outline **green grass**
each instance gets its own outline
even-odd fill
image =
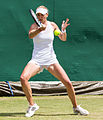
[[[71,103],[67,96],[39,96],[33,97],[36,102],[40,107],[41,108],[37,111],[36,112],[34,116],[30,118],[25,118],[24,116],[28,106],[28,104],[25,97],[0,97],[0,120],[103,120],[103,96],[97,95],[98,96],[84,95],[78,95],[77,98],[78,104],[81,104],[82,107],[86,109],[90,112],[90,115],[86,116],[76,115],[73,114],[72,107]]]

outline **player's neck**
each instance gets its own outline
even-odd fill
[[[42,22],[42,24],[47,25],[47,20],[46,20]]]

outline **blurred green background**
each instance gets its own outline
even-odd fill
[[[20,76],[24,68],[27,63],[31,58],[33,48],[33,44],[32,39],[28,39],[28,32],[31,25],[34,22],[32,18],[29,13],[29,9],[32,8],[35,12],[35,10],[38,6],[42,5],[46,6],[49,10],[49,15],[48,20],[53,21],[60,27],[61,27],[61,22],[67,18],[71,19],[70,20],[70,25],[67,29],[67,41],[65,42],[60,41],[57,37],[55,37],[54,44],[54,48],[57,55],[57,57],[60,63],[72,81],[102,81],[103,79],[103,29],[103,1],[101,0],[77,0],[79,1],[71,0],[35,0],[0,0],[0,81],[19,81]],[[57,81],[57,79],[52,76],[49,72],[45,70],[43,73],[37,75],[30,80],[33,81],[31,80],[39,81]]]

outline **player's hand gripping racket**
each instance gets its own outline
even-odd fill
[[[36,15],[32,9],[29,10],[29,11],[36,24],[40,27],[42,27],[42,25],[38,19]]]

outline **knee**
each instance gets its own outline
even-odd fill
[[[22,86],[24,83],[25,85],[28,80],[28,78],[26,76],[22,75],[21,74],[20,79]]]
[[[65,82],[66,89],[67,88],[72,88],[73,87],[71,81],[70,82],[69,80]]]

